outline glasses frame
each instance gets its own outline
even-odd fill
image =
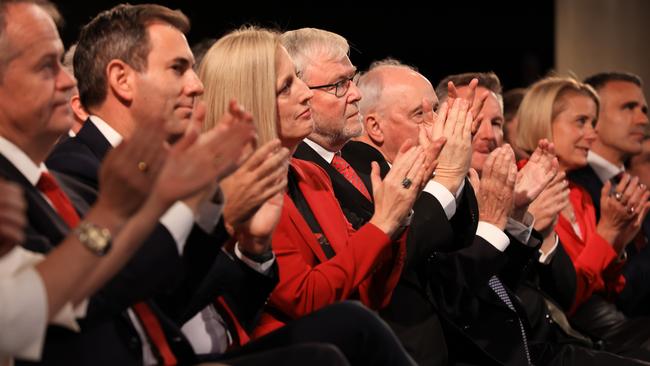
[[[307,86],[311,90],[320,90],[327,93],[334,95],[338,98],[345,96],[349,90],[351,82],[355,82],[356,83],[361,72],[357,70],[351,77],[345,78],[335,83],[321,85],[315,86]],[[335,88],[334,92],[325,89]],[[344,89],[343,93],[338,91]]]

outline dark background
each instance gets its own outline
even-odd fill
[[[449,3],[430,0],[425,5],[397,0],[391,0],[393,5],[378,5],[374,3],[354,3],[347,0],[322,0],[298,4],[273,1],[258,4],[248,1],[229,0],[227,11],[222,1],[171,1],[159,0],[154,2],[181,10],[190,18],[193,27],[187,38],[191,45],[206,37],[217,37],[243,24],[252,24],[286,30],[309,26],[333,31],[347,38],[352,47],[351,61],[361,69],[366,68],[372,61],[390,56],[416,67],[435,84],[448,74],[472,71],[494,71],[502,80],[505,89],[527,85],[552,69],[554,60],[554,6],[551,0],[512,3],[494,1]],[[67,23],[61,34],[66,47],[75,41],[80,27],[100,11],[116,5],[119,1],[98,0],[86,3],[68,0],[55,0]],[[135,4],[151,1],[130,1]]]

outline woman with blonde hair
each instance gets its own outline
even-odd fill
[[[647,202],[650,194],[643,185],[638,185],[638,179],[626,175],[615,188],[609,181],[603,186],[601,202],[601,218],[597,221],[593,203],[588,192],[579,186],[569,182],[569,194],[556,220],[555,231],[561,244],[571,259],[576,275],[576,294],[569,313],[575,326],[588,335],[608,341],[608,351],[647,360],[649,347],[646,340],[650,337],[649,322],[643,322],[645,330],[635,327],[610,301],[624,288],[625,280],[621,273],[625,260],[625,247],[637,233],[649,207]],[[533,84],[525,95],[518,112],[519,125],[517,133],[517,146],[532,153],[540,139],[547,139],[554,143],[560,169],[564,174],[587,165],[587,153],[596,136],[594,129],[599,109],[599,99],[595,91],[588,85],[567,77],[548,77]],[[624,353],[631,349],[642,349],[642,353]],[[566,186],[566,181],[559,181],[557,185]]]
[[[405,146],[389,175],[382,182],[377,166],[373,167],[373,182],[376,211],[372,221],[355,232],[347,221],[335,197],[327,174],[313,163],[292,158],[286,177],[288,182],[287,191],[283,196],[282,211],[272,239],[273,253],[265,257],[251,258],[267,268],[277,259],[280,281],[271,296],[255,332],[255,336],[261,336],[283,326],[285,322],[305,316],[327,306],[348,299],[360,299],[365,305],[377,308],[388,301],[401,271],[405,247],[402,232],[413,203],[424,183],[424,177],[432,173],[434,165],[423,153],[422,148]],[[313,131],[313,123],[309,102],[314,93],[296,76],[295,65],[280,42],[278,33],[260,28],[248,27],[231,32],[217,41],[206,54],[199,69],[199,75],[205,85],[204,99],[207,106],[205,128],[209,129],[229,105],[231,99],[235,99],[250,112],[257,127],[260,143],[268,143],[278,139],[281,146],[293,153],[301,141]],[[399,345],[389,345],[390,352],[368,345],[369,349],[358,349],[349,343],[341,349],[344,354],[366,352],[363,359],[352,359],[350,363],[379,364],[408,364],[412,362]],[[348,317],[344,319],[330,319],[330,327],[343,327],[332,332],[324,328],[320,335],[341,337],[342,332],[368,336],[369,331],[351,325],[358,320]],[[232,181],[224,186],[227,200],[228,190],[237,183]],[[282,333],[288,327],[277,330]]]

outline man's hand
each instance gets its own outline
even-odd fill
[[[397,231],[401,224],[408,215],[420,191],[419,187],[423,186],[423,182],[428,178],[423,167],[425,158],[422,147],[411,147],[412,142],[408,139],[400,148],[399,152],[390,171],[382,181],[379,174],[379,165],[373,161],[371,176],[375,207],[375,212],[370,222],[392,237]]]
[[[504,231],[509,216],[513,207],[514,186],[516,178],[517,169],[514,160],[514,153],[508,144],[492,151],[485,162],[480,181],[480,187],[477,196],[479,211],[479,220],[490,223]]]
[[[472,115],[468,112],[469,104],[463,99],[457,101],[449,100],[442,105],[436,121],[433,126],[432,136],[432,140],[436,140],[444,136],[446,142],[438,157],[438,163],[434,180],[446,187],[454,195],[467,174],[471,161],[472,148],[471,143],[471,133]],[[450,110],[449,103],[454,103]]]
[[[244,152],[255,142],[255,131],[250,114],[240,109],[236,102],[231,101],[229,110],[213,128],[199,136],[196,127],[196,123],[191,124],[183,137],[171,147],[166,161],[155,188],[156,196],[167,205],[171,205],[175,201],[184,199],[197,194],[207,197],[205,191],[214,192],[216,182],[233,172],[246,157],[250,156]],[[204,106],[199,103],[193,117],[198,120],[202,120],[204,113]]]
[[[242,253],[250,257],[260,255],[271,250],[272,235],[280,219],[282,211],[284,196],[283,192],[278,192],[265,202],[261,206],[248,221],[238,226],[236,234],[240,249]]]

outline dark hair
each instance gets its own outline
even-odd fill
[[[629,82],[634,84],[641,88],[642,86],[642,79],[637,75],[631,73],[625,72],[602,72],[590,76],[585,79],[584,83],[591,85],[594,89],[598,90],[605,86],[608,83],[614,81],[620,81]]]
[[[180,10],[173,10],[163,6],[152,4],[133,5],[127,4],[120,4],[111,9],[100,13],[86,25],[82,28],[74,57],[74,69],[82,104],[86,108],[99,105],[105,100],[107,93],[106,67],[112,60],[119,59],[138,71],[145,71],[147,65],[146,61],[151,48],[147,27],[156,21],[166,23],[176,28],[183,33],[188,33],[190,26],[189,20]]]
[[[516,88],[508,91],[503,94],[504,112],[504,117],[505,121],[509,121],[515,117],[526,92],[526,88]]]
[[[466,73],[451,75],[446,77],[440,81],[436,88],[436,93],[441,102],[446,99],[448,95],[447,85],[449,81],[452,81],[456,87],[467,86],[474,78],[478,79],[478,85],[491,91],[498,95],[502,95],[502,87],[498,76],[493,72],[469,72],[471,73]]]

